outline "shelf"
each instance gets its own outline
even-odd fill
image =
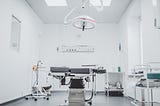
[[[126,72],[107,72],[109,75],[110,73],[113,74],[111,73],[116,74],[124,74]]]
[[[107,97],[108,96],[123,96],[124,88],[124,82],[125,78],[124,80],[125,74],[125,72],[121,71],[123,72],[120,72],[116,71],[118,72],[114,71],[109,71],[108,73],[107,71],[106,80],[106,85],[105,89]],[[121,87],[123,88],[118,88],[119,86],[118,84],[117,86],[117,82],[121,83],[120,84],[120,87]]]
[[[124,90],[122,87],[121,89],[115,88],[104,88],[108,91],[119,91],[123,92]]]
[[[106,93],[106,96],[117,96],[115,97],[119,96],[123,96],[124,94],[123,95],[124,89],[112,88],[107,88],[105,89]]]
[[[139,78],[144,77],[144,74],[131,74],[133,75],[128,75],[129,78]]]

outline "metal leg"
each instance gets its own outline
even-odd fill
[[[141,89],[141,95],[142,99],[141,97],[142,101],[142,106],[145,106],[145,93],[144,89]]]
[[[134,99],[131,103],[136,106],[139,106],[137,105],[136,92],[136,86],[135,84],[134,91]]]
[[[151,106],[153,106],[153,90],[151,88]]]

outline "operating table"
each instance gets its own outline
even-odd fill
[[[96,74],[102,74],[106,73],[106,70],[104,69],[100,69],[96,68],[98,69],[86,68],[77,68],[61,67],[50,67],[50,71],[49,75],[54,77],[55,78],[59,79],[61,83],[61,85],[69,85],[69,92],[68,101],[67,105],[59,105],[62,106],[86,106],[86,103],[91,106],[92,104],[92,99],[94,95],[94,86],[95,78]],[[85,97],[85,82],[91,82],[92,84],[91,96],[87,100]],[[66,82],[66,78],[69,78],[70,80],[67,84]]]

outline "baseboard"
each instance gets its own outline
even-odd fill
[[[130,100],[134,100],[135,99],[129,96],[125,96]]]
[[[52,91],[51,92],[51,93],[55,93],[64,92],[68,92],[68,90],[54,90]]]
[[[8,101],[3,103],[0,103],[0,105],[6,105],[14,102],[25,98],[25,97],[30,95],[32,94],[27,94],[29,95],[24,96],[11,100]]]
[[[53,90],[55,91],[51,91],[51,93],[55,93],[62,92],[68,92],[68,90]],[[96,93],[105,93],[105,91],[96,91]],[[86,90],[86,92],[93,92],[90,90]]]
[[[104,93],[105,95],[105,91],[98,91],[95,93]]]

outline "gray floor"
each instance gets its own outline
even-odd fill
[[[63,104],[65,99],[66,99],[68,95],[67,94],[66,92],[55,92],[57,93],[53,93],[49,100],[50,101],[48,101],[44,99],[39,99],[39,100],[35,102],[35,101],[31,99],[27,100],[23,99],[7,104],[1,106],[59,106],[59,104]],[[97,94],[93,99],[93,105],[91,106],[134,106],[128,98],[124,97],[106,97],[105,94],[101,93],[99,94]],[[156,105],[153,106],[160,106],[160,104]]]

